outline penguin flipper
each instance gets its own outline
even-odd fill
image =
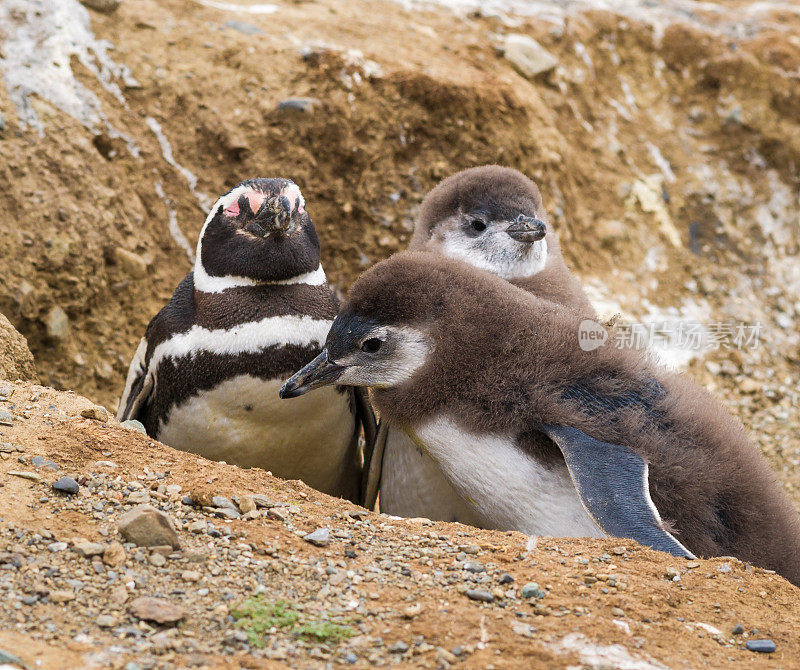
[[[377,432],[376,418],[369,399],[368,390],[358,387],[352,387],[356,418],[357,432],[363,429],[364,447],[361,462],[361,470],[359,504],[370,509],[367,505],[367,489],[370,467],[372,462]]]
[[[362,480],[362,506],[370,510],[374,510],[377,500],[381,479],[383,464],[383,460],[389,428],[388,423],[384,420],[378,422],[375,437],[369,450],[370,456],[369,461],[365,460],[364,471],[364,476]]]
[[[142,408],[146,402],[153,388],[153,379],[148,370],[146,359],[147,343],[146,339],[142,338],[130,364],[125,386],[119,403],[116,419],[121,422],[130,419],[138,419]]]
[[[664,528],[659,514],[649,494],[647,462],[628,447],[599,441],[572,427],[539,424],[538,428],[553,440],[563,453],[571,477],[583,504],[592,519],[610,536],[631,538],[646,546],[678,556],[692,558],[696,557]]]

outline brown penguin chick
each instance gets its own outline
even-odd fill
[[[730,416],[713,396],[687,378],[652,366],[644,352],[616,348],[609,344],[587,352],[578,347],[579,314],[539,299],[496,277],[435,253],[403,252],[364,272],[351,289],[348,303],[334,321],[322,353],[283,386],[282,396],[293,396],[334,382],[372,387],[374,406],[394,425],[403,426],[437,462],[452,485],[498,526],[538,534],[545,518],[575,516],[574,503],[543,481],[567,470],[585,510],[608,535],[629,537],[676,555],[733,556],[776,571],[800,586],[800,518],[740,423]],[[531,449],[528,437],[532,431],[543,431],[553,439],[562,453]],[[547,505],[562,505],[554,514]]]
[[[576,277],[568,269],[561,254],[558,240],[548,220],[537,185],[518,170],[493,165],[467,169],[445,179],[428,194],[422,204],[409,248],[427,250],[458,259],[503,278],[541,298],[572,308],[588,318],[595,318],[595,312]],[[450,487],[437,465],[399,428],[382,421],[372,453],[374,458],[366,489],[373,493],[380,487],[380,510],[400,516],[453,521],[485,527],[488,521],[474,516],[468,503]],[[546,444],[551,441],[540,433],[530,437]]]
[[[423,200],[409,249],[433,251],[465,262],[494,274],[541,298],[569,307],[590,318],[596,315],[576,276],[567,267],[562,256],[558,238],[550,225],[537,184],[517,170],[496,165],[466,169],[443,180]]]

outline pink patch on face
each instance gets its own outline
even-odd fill
[[[285,196],[289,201],[291,211],[295,211],[296,207],[299,213],[304,213],[304,200],[299,188],[296,184],[292,184],[281,190],[281,195]]]
[[[265,199],[264,194],[259,193],[252,191],[246,193],[245,196],[247,199],[251,210],[255,215],[258,211]]]
[[[237,201],[231,204],[224,209],[224,214],[229,217],[234,218],[238,217],[240,213],[240,209]]]

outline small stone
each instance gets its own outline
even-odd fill
[[[267,513],[268,517],[279,521],[284,523],[288,521],[288,516],[286,512],[280,509],[276,508],[270,508]]]
[[[480,546],[472,544],[474,545],[469,545],[461,548],[461,551],[466,554],[471,555],[477,555],[480,551]]]
[[[190,532],[197,534],[205,533],[208,528],[207,522],[202,519],[193,522],[188,525],[187,529]]]
[[[312,112],[316,106],[321,104],[319,99],[311,97],[299,97],[295,98],[290,98],[279,102],[278,109],[281,110],[291,110],[303,112]]]
[[[142,620],[154,622],[160,624],[175,624],[186,616],[184,608],[167,600],[153,597],[139,597],[132,601],[128,607],[128,611],[135,617]]]
[[[0,649],[0,663],[7,664],[12,664],[20,667],[21,668],[25,668],[27,667],[23,661],[18,657],[10,653]]]
[[[220,507],[218,508],[213,508],[214,514],[218,517],[232,520],[241,518],[241,516],[238,510],[226,507]]]
[[[0,443],[0,453],[5,453],[9,454],[24,451],[22,448],[12,443],[4,442],[6,443]]]
[[[628,549],[624,546],[616,546],[612,548],[611,552],[612,554],[621,556],[626,554],[627,550]]]
[[[69,318],[64,310],[58,306],[54,306],[48,313],[45,319],[46,332],[48,337],[54,340],[63,341],[69,337],[70,331],[70,327]]]
[[[328,545],[330,540],[330,530],[327,528],[319,528],[303,537],[304,540],[315,546],[323,547]]]
[[[122,271],[134,279],[144,279],[147,275],[149,264],[147,260],[140,255],[130,251],[122,247],[116,247],[114,250],[114,256],[117,263]]]
[[[126,553],[124,548],[120,542],[111,542],[105,549],[103,553],[103,563],[112,567],[118,566],[124,563],[126,559]]]
[[[242,514],[246,514],[257,510],[257,505],[255,501],[254,496],[247,495],[243,496],[239,496],[237,500],[239,510]]]
[[[167,559],[163,554],[159,553],[152,553],[149,557],[149,562],[156,567],[163,567],[166,563]]]
[[[469,599],[483,602],[490,603],[494,602],[494,595],[488,591],[482,590],[473,589],[469,589],[464,593]]]
[[[43,468],[54,471],[57,471],[61,468],[54,461],[44,458],[40,456],[35,456],[30,460],[31,465],[37,468]]]
[[[171,518],[165,513],[160,511],[149,505],[141,505],[120,516],[118,523],[119,532],[126,540],[142,547],[148,547],[162,545],[169,545],[175,549],[180,549],[180,542]]]
[[[66,590],[54,590],[49,593],[49,600],[54,603],[63,603],[68,602],[74,599],[75,595],[72,591]]]
[[[685,565],[688,569],[695,569],[699,567],[700,567],[701,563],[698,561],[690,560],[692,561],[688,561]]]
[[[399,640],[389,647],[388,650],[391,653],[397,653],[401,654],[407,652],[409,648],[408,644],[401,640]]]
[[[538,583],[533,582],[524,584],[520,591],[520,597],[527,599],[532,598],[537,598],[540,592]]]
[[[624,617],[625,615],[624,611],[621,608],[617,607],[613,607],[611,610],[612,615],[618,617]]]
[[[732,631],[732,635],[742,635],[744,632],[744,628],[742,624],[738,623],[733,627]]]
[[[667,567],[665,571],[665,577],[673,581],[680,581],[681,577],[680,570],[674,567]]]
[[[119,584],[111,589],[109,596],[109,604],[113,607],[122,607],[129,597],[128,591],[125,586]]]
[[[150,493],[146,490],[132,491],[127,497],[126,502],[130,504],[142,505],[150,502]]]
[[[80,413],[81,417],[107,423],[109,415],[106,409],[100,406],[92,406],[81,411]]]
[[[106,549],[105,545],[101,543],[85,542],[80,542],[73,548],[84,557],[90,557],[102,555]]]
[[[539,75],[553,70],[558,64],[558,59],[528,35],[518,34],[509,34],[503,38],[499,48],[503,55],[522,76],[531,79]]]
[[[233,502],[229,499],[223,496],[213,496],[211,500],[211,506],[215,508],[224,508],[233,510],[237,512],[237,509]]]
[[[721,573],[728,573],[731,571],[731,567],[729,563],[723,563],[717,567],[717,570]]]
[[[191,582],[199,582],[202,578],[202,574],[198,571],[186,570],[181,573],[181,577],[184,581]]]
[[[504,573],[502,574],[501,574],[498,580],[500,584],[507,584],[512,583],[515,581],[513,576],[508,573]]]
[[[255,494],[251,496],[256,504],[257,508],[271,508],[275,506],[274,502],[266,496],[261,494]]]
[[[353,652],[347,652],[344,656],[343,658],[344,662],[350,664],[354,664],[357,662],[358,658]]]
[[[485,567],[481,563],[472,561],[467,561],[469,562],[464,563],[464,570],[471,573],[475,574],[485,572]]]
[[[129,419],[124,421],[119,425],[127,429],[136,431],[146,435],[146,430],[144,426],[140,421],[133,419]]]
[[[776,649],[776,645],[772,640],[766,639],[761,639],[757,640],[747,640],[745,645],[748,650],[761,653],[773,653]]]
[[[12,413],[6,410],[2,410],[0,413],[0,425],[7,426],[13,426],[13,420],[14,418]]]
[[[408,619],[412,619],[421,613],[422,609],[422,605],[418,602],[405,608],[402,613],[404,617]]]
[[[70,477],[62,477],[52,483],[52,488],[57,491],[69,494],[77,494],[79,491],[79,486],[76,480]]]
[[[103,614],[97,617],[96,622],[99,627],[104,628],[110,628],[116,625],[116,619],[113,615]]]
[[[48,550],[54,553],[60,552],[66,550],[68,546],[66,542],[54,542],[48,545]]]

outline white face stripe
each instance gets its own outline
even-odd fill
[[[202,264],[202,241],[208,225],[212,221],[219,211],[238,201],[239,197],[246,192],[253,190],[252,186],[240,185],[218,199],[211,209],[200,232],[196,250],[196,258],[194,268],[194,281],[195,289],[207,293],[219,293],[229,288],[276,284],[298,284],[323,285],[327,280],[321,264],[316,270],[287,279],[270,282],[254,280],[250,278],[232,275],[228,275],[221,277],[211,277],[205,270]],[[290,200],[293,209],[297,203],[300,210],[304,210],[305,202],[299,187],[295,183],[290,183],[280,192]]]
[[[492,273],[506,280],[520,279],[532,276],[543,270],[547,261],[547,238],[531,243],[519,243],[502,231],[494,232],[488,251],[479,247],[475,240],[468,238],[460,229],[447,231],[443,236],[441,250],[444,255],[461,260],[475,267]],[[523,244],[529,244],[529,252],[520,258],[519,251]]]
[[[177,358],[203,352],[226,355],[237,355],[243,353],[256,353],[272,346],[286,345],[311,346],[322,346],[332,323],[332,320],[321,320],[306,316],[285,315],[265,318],[261,320],[238,325],[228,329],[207,329],[197,325],[185,332],[176,334],[169,339],[156,346],[148,367],[148,373],[153,374],[160,362],[166,357]]]
[[[378,327],[367,337],[377,337],[388,340],[394,348],[389,356],[385,358],[379,357],[374,360],[365,359],[365,355],[358,351],[337,359],[336,363],[352,366],[346,368],[339,380],[344,384],[362,385],[378,387],[389,387],[398,386],[409,380],[426,361],[430,352],[429,339],[420,331],[410,327]]]
[[[448,417],[437,417],[410,430],[421,445],[438,464],[444,474],[460,495],[471,502],[477,512],[489,527],[505,530],[515,530],[532,535],[598,537],[607,537],[586,512],[565,466],[558,468],[548,468],[519,448],[511,437],[497,434],[477,434],[464,430]]]
[[[134,382],[140,375],[145,373],[145,359],[147,347],[147,341],[142,337],[131,361],[124,389],[119,404],[117,414],[117,419],[120,420],[127,406]]]

